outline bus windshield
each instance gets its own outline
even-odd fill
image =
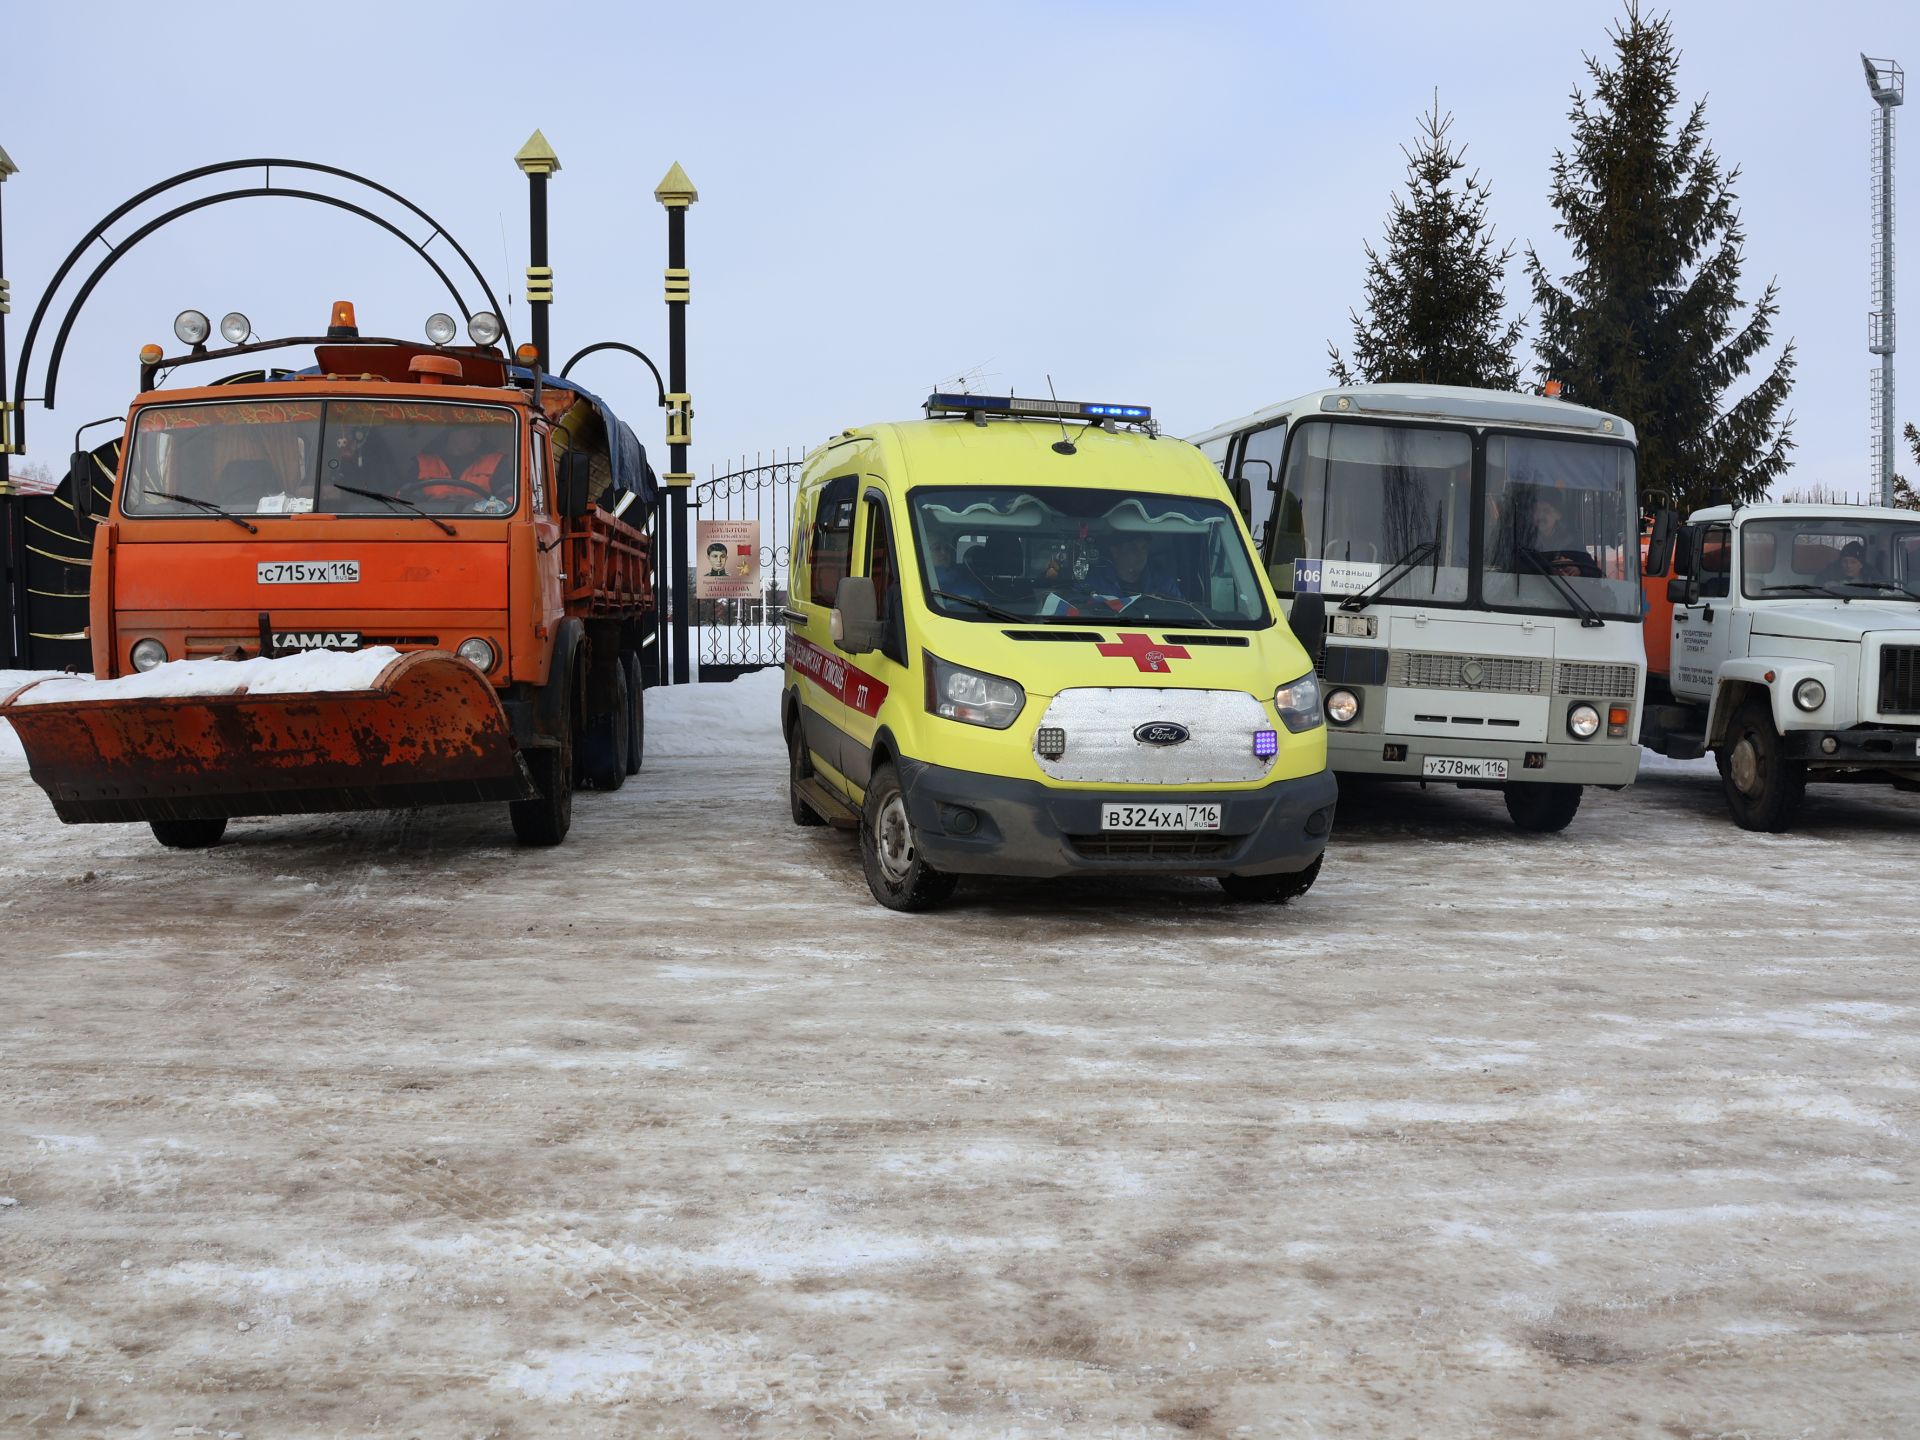
[[[1241,529],[1227,506],[1216,501],[1121,490],[987,485],[913,490],[909,495],[919,561],[930,608],[945,616],[972,621],[1071,624],[1111,623],[1117,618],[1143,623],[1238,629],[1263,628],[1270,615]]]
[[[1638,620],[1641,612],[1638,542],[1638,502],[1633,454],[1628,447],[1531,436],[1490,434],[1486,441],[1486,523],[1484,599],[1494,607],[1565,611],[1568,601],[1559,581],[1603,615]]]

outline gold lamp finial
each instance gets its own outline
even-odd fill
[[[698,200],[698,193],[693,183],[677,160],[654,190],[654,198],[665,207],[687,207]]]
[[[530,175],[549,175],[559,172],[562,167],[558,156],[540,130],[536,128],[529,139],[515,155],[515,164],[524,172]]]

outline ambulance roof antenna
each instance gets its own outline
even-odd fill
[[[1062,417],[1059,422],[1063,438],[1050,447],[1056,453],[1070,456],[1077,453],[1077,449],[1072,440]],[[1057,396],[1049,373],[1046,377],[1050,395],[1057,406]]]

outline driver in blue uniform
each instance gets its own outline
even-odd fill
[[[1085,582],[1087,589],[1097,596],[1124,598],[1145,594],[1184,599],[1179,580],[1154,554],[1151,540],[1147,535],[1120,533],[1113,536],[1102,548],[1101,558],[1088,573]]]

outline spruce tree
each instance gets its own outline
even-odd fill
[[[1392,195],[1383,254],[1366,244],[1365,319],[1351,310],[1353,364],[1330,342],[1331,373],[1339,384],[1399,381],[1514,389],[1519,374],[1514,352],[1520,340],[1522,321],[1505,322],[1504,271],[1513,254],[1512,245],[1497,249],[1486,213],[1491,190],[1476,173],[1463,176],[1465,148],[1448,142],[1453,115],[1441,115],[1436,94],[1432,111],[1420,119],[1420,136],[1413,149],[1401,148],[1407,162],[1406,196]]]
[[[1536,344],[1540,374],[1563,381],[1568,398],[1619,414],[1636,426],[1641,444],[1641,488],[1662,493],[1684,513],[1717,489],[1738,502],[1759,499],[1786,468],[1793,418],[1782,414],[1795,364],[1791,341],[1755,386],[1736,397],[1730,393],[1770,343],[1778,288],[1773,282],[1749,305],[1738,297],[1744,235],[1735,205],[1739,168],[1725,169],[1707,140],[1704,101],[1693,103],[1676,126],[1678,54],[1668,18],[1647,19],[1634,0],[1611,32],[1615,64],[1586,57],[1594,97],[1573,91],[1571,150],[1556,153],[1550,194],[1576,269],[1556,282],[1530,246],[1527,263],[1541,322]]]

